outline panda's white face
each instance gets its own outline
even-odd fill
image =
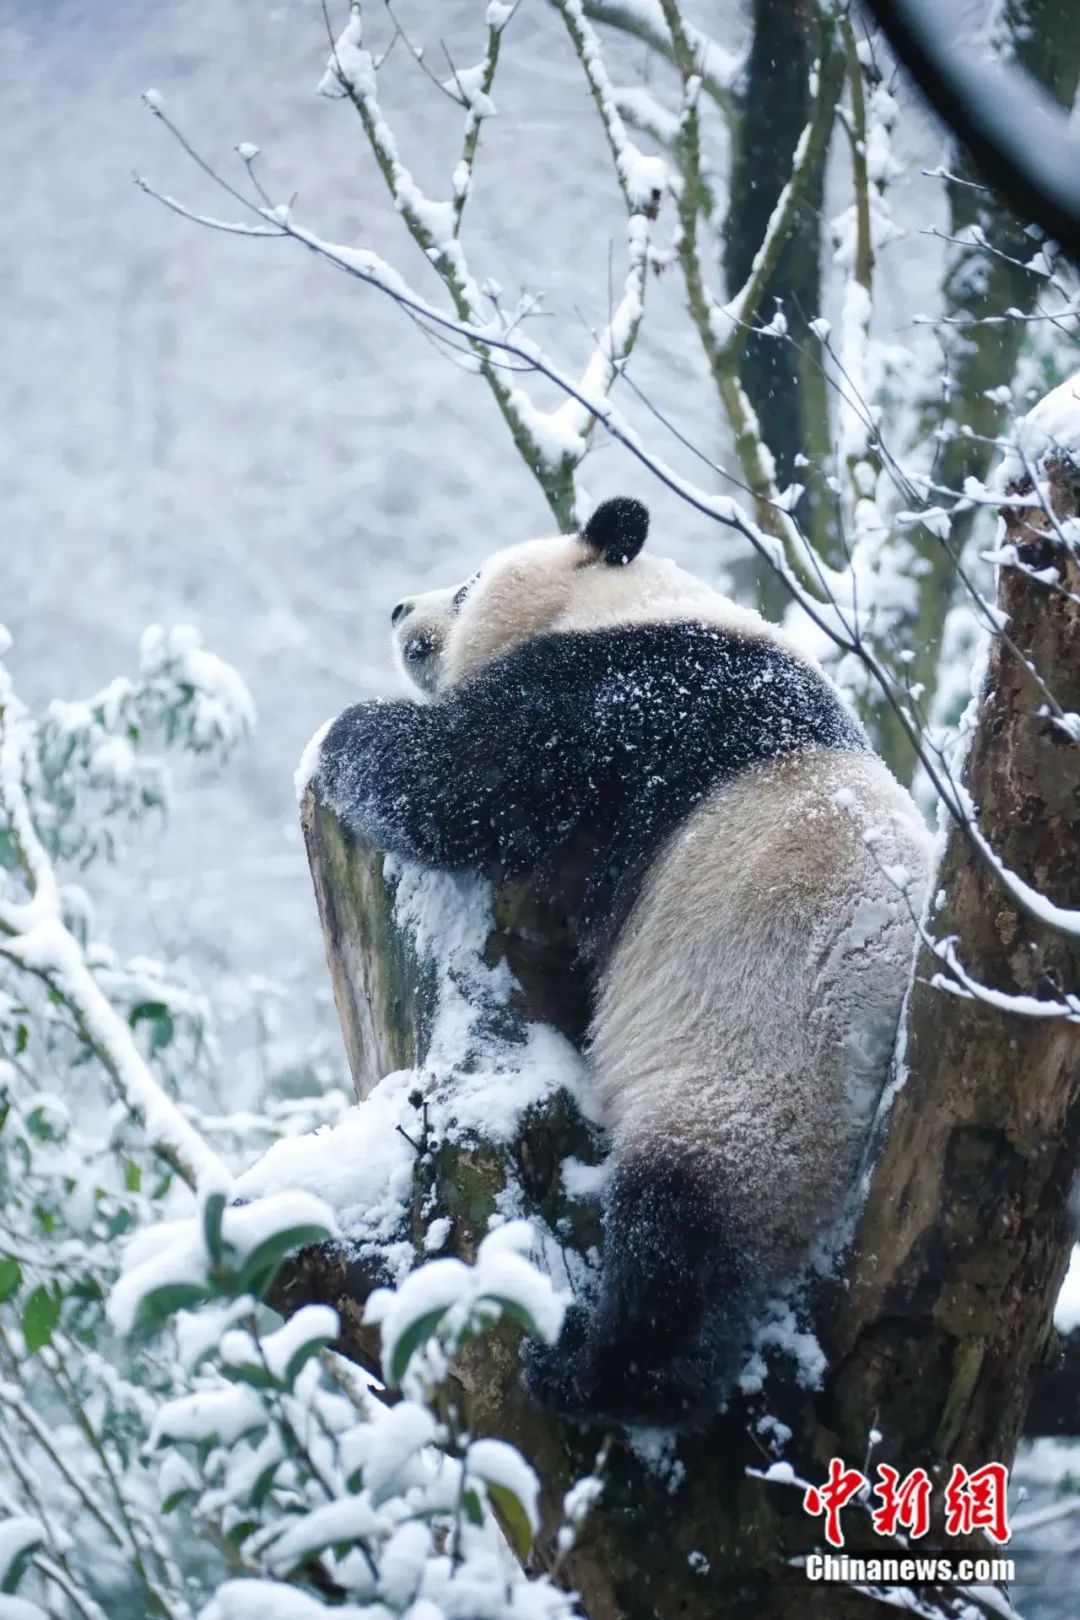
[[[427,696],[433,696],[439,687],[446,643],[458,609],[462,587],[454,586],[407,598],[396,605],[392,614],[392,639],[395,652],[404,675]]]
[[[737,605],[669,560],[638,554],[649,519],[639,503],[606,502],[599,508],[581,534],[519,543],[492,554],[469,581],[399,602],[393,613],[393,642],[406,677],[428,697],[449,689],[517,645],[549,632],[598,629],[635,623],[690,621],[715,623],[745,635],[774,637],[778,633],[757,614]],[[613,538],[603,515],[622,503],[640,511],[640,527],[626,546],[623,528]]]

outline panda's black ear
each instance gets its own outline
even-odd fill
[[[580,541],[609,566],[625,566],[637,556],[645,542],[649,525],[649,513],[647,507],[637,499],[629,497],[613,497],[601,503],[592,514],[580,532]]]

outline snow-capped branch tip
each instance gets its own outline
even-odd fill
[[[668,170],[663,158],[645,155],[629,137],[618,104],[618,99],[608,76],[599,39],[587,17],[583,0],[554,0],[586,75],[592,97],[603,125],[613,161],[617,180],[629,213],[655,218],[668,183]]]

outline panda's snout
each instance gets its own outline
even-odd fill
[[[396,604],[392,610],[391,617],[392,626],[395,626],[412,611],[414,604],[411,600],[407,599]]]

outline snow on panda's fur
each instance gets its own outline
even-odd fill
[[[543,1404],[581,1420],[695,1425],[716,1409],[745,1359],[755,1313],[768,1289],[797,1268],[847,1196],[890,1058],[914,942],[910,908],[896,886],[897,867],[922,884],[929,842],[921,819],[825,676],[774,627],[668,561],[641,555],[649,514],[637,500],[603,502],[579,535],[519,544],[495,553],[466,586],[421,595],[394,608],[394,640],[406,672],[430,701],[371,701],[347,710],[328,730],[319,757],[320,790],[358,834],[390,851],[439,867],[474,867],[508,876],[580,872],[579,947],[595,978],[588,1063],[612,1142],[600,1294],[593,1308],[572,1307],[557,1346],[528,1348],[526,1381]]]

